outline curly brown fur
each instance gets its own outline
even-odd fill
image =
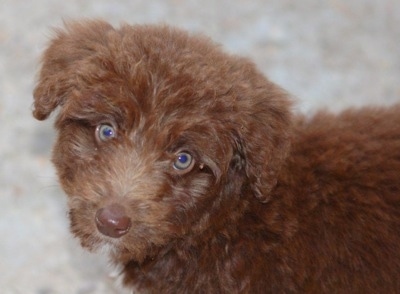
[[[62,186],[69,198],[71,230],[89,250],[107,250],[114,261],[122,266],[125,285],[147,293],[399,293],[400,286],[400,108],[350,110],[338,115],[320,113],[311,118],[292,116],[289,100],[285,92],[265,78],[250,61],[225,53],[208,39],[165,26],[123,26],[117,29],[101,21],[74,22],[59,31],[44,54],[42,67],[34,94],[34,116],[40,120],[46,119],[58,106],[59,112],[56,122],[58,138],[54,148],[53,159]],[[98,215],[107,221],[117,215],[120,227],[110,233]]]

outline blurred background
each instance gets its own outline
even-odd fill
[[[301,0],[220,0],[127,0],[119,1],[85,0],[54,1],[48,0],[0,0],[0,292],[30,294],[75,293],[79,294],[100,293],[123,293],[116,288],[105,259],[100,256],[84,252],[69,232],[65,197],[59,187],[49,159],[54,133],[51,120],[37,123],[31,116],[32,93],[41,53],[52,34],[51,27],[61,27],[63,20],[82,18],[102,18],[116,25],[122,23],[166,23],[179,26],[188,30],[206,34],[225,47],[227,51],[250,57],[266,75],[289,91],[297,101],[296,110],[309,114],[321,108],[337,111],[350,106],[358,107],[366,104],[389,105],[400,101],[400,0]]]

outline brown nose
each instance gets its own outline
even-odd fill
[[[114,203],[98,210],[95,219],[98,230],[103,234],[110,237],[114,238],[118,238],[126,234],[129,230],[131,226],[131,219],[126,215],[125,210],[121,205]]]

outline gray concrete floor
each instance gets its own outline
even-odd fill
[[[77,241],[69,234],[65,197],[59,188],[49,157],[54,133],[50,121],[43,123],[37,122],[31,117],[32,91],[40,55],[51,33],[50,27],[61,25],[63,19],[72,19],[86,17],[101,17],[115,24],[122,22],[137,23],[164,22],[207,34],[225,46],[227,50],[252,58],[267,75],[292,93],[298,101],[297,110],[310,113],[321,107],[337,111],[345,107],[372,104],[391,104],[400,101],[400,0],[304,0],[300,1],[288,0],[203,0],[199,1],[167,0],[134,0],[114,1],[90,0],[50,1],[0,0],[0,293],[34,293],[38,294],[69,293],[85,294],[94,293],[122,293],[115,288],[104,259],[97,255],[90,254],[82,250]]]

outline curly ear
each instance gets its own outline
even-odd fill
[[[270,200],[271,191],[277,183],[278,174],[288,154],[290,146],[290,136],[292,127],[291,104],[287,94],[277,86],[265,79],[262,86],[255,90],[248,90],[248,103],[245,107],[240,120],[241,129],[239,133],[239,144],[240,152],[244,158],[246,175],[253,193],[261,202],[265,203]]]
[[[52,61],[48,60],[48,56],[46,54],[45,58],[38,82],[34,90],[33,97],[34,95],[34,104],[33,115],[36,119],[41,120],[45,120],[56,107],[60,105],[71,90],[70,85],[67,80],[65,73],[66,69],[61,67],[56,61]],[[57,72],[57,68],[59,69]]]
[[[107,36],[106,31],[114,29],[108,24],[101,21],[87,21],[85,22],[76,22],[65,24],[66,30],[55,30],[56,35],[51,41],[48,48],[45,51],[42,58],[42,64],[37,83],[33,93],[34,99],[34,103],[33,116],[40,121],[46,119],[57,106],[62,105],[65,99],[74,89],[78,87],[78,70],[83,66],[82,62],[99,49]]]

